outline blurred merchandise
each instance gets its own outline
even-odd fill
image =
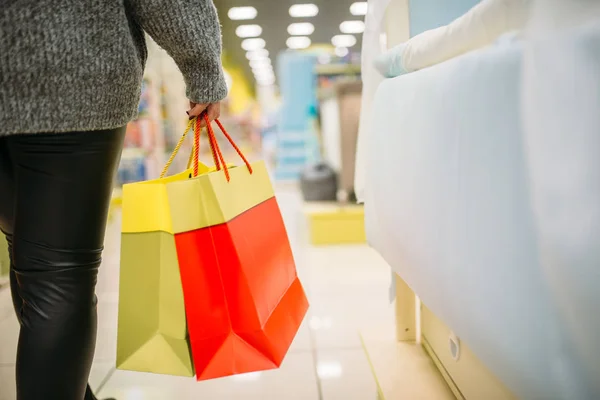
[[[308,137],[306,145],[306,151],[307,161],[308,165],[318,163],[321,159],[321,146],[319,120],[318,110],[316,106],[311,106],[309,110],[309,124]]]
[[[321,91],[320,95],[321,117],[322,126],[321,133],[323,144],[323,158],[337,173],[339,177],[339,187],[345,200],[354,199],[354,188],[355,164],[361,105],[362,95],[362,82],[351,79],[337,81],[333,86]]]
[[[150,83],[147,77],[142,82],[141,93],[140,100],[138,108],[138,114],[139,112],[138,118],[148,117],[150,113],[150,109],[151,95],[149,87]]]
[[[303,172],[300,178],[300,185],[303,197],[305,201],[336,201],[338,188],[336,172],[328,165],[324,163],[309,165]]]
[[[130,183],[142,181],[147,179],[146,157],[144,153],[141,149],[133,148],[124,149],[117,175],[117,180],[120,186]]]
[[[278,141],[275,177],[280,180],[294,180],[298,179],[308,160],[306,149],[310,138],[311,121],[313,117],[310,110],[316,103],[316,80],[314,69],[317,59],[315,55],[306,53],[284,52],[278,58],[278,64],[282,102],[278,130]]]

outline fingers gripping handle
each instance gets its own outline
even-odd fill
[[[164,178],[169,168],[172,164],[176,155],[181,148],[189,131],[194,127],[194,142],[191,156],[188,162],[188,168],[193,167],[193,177],[199,176],[199,150],[202,126],[201,128],[200,118],[203,118],[207,128],[207,132],[212,155],[215,166],[218,171],[223,170],[228,181],[230,181],[230,174],[214,132],[207,114],[203,113],[200,117],[195,118],[189,121],[185,131],[178,142],[174,150],[161,173],[160,178]],[[217,118],[215,121],[222,132],[244,162],[250,173],[253,173],[252,167],[237,145],[235,143],[220,121]]]

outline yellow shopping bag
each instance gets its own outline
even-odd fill
[[[166,190],[169,183],[190,179],[192,168],[170,177],[165,177],[166,170],[181,146],[191,126],[191,122],[159,179],[124,185],[122,197],[122,233],[117,352],[117,369],[194,377],[194,369],[191,357],[183,294]],[[199,172],[207,172],[210,168],[199,164]]]

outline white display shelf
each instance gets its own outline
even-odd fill
[[[388,325],[372,327],[361,331],[361,340],[378,387],[379,400],[401,400],[405,399],[416,400],[454,400],[455,397],[431,359],[420,344],[412,342],[401,342],[397,340],[395,333],[396,328],[392,322]]]

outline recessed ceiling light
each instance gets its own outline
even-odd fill
[[[288,33],[293,36],[303,35],[310,35],[314,32],[315,28],[313,24],[311,23],[305,22],[303,23],[293,23],[288,26]]]
[[[234,7],[229,9],[228,13],[228,17],[232,20],[250,20],[256,18],[257,14],[256,8],[249,6],[243,7]]]
[[[272,70],[263,72],[255,73],[254,75],[256,80],[257,79],[262,80],[274,78],[275,76]]]
[[[267,80],[269,81],[275,79],[275,76],[273,72],[272,71],[268,73],[254,74],[255,79],[262,81]]]
[[[260,38],[248,38],[250,39],[245,39],[243,40],[241,45],[243,49],[247,51],[251,51],[255,50],[262,49],[266,46],[266,43],[264,39]]]
[[[250,64],[251,68],[258,68],[262,66],[271,65],[271,60],[268,58],[263,58],[261,59],[251,60],[249,64]]]
[[[254,24],[250,25],[241,25],[237,27],[235,32],[238,37],[243,38],[257,37],[261,35],[262,31],[262,30],[261,26]]]
[[[305,36],[295,36],[288,38],[286,42],[287,47],[291,49],[303,49],[308,48],[311,44],[311,39]]]
[[[265,69],[263,70],[253,70],[254,76],[257,78],[268,78],[275,75],[272,69]]]
[[[264,74],[273,74],[273,70],[272,65],[268,64],[264,64],[262,65],[254,66],[253,65],[252,70],[255,75]]]
[[[270,77],[272,78],[258,79],[257,78],[257,83],[262,86],[270,86],[274,84],[275,82],[275,77]]]
[[[340,24],[340,31],[345,34],[356,34],[364,32],[365,28],[365,25],[363,21],[345,21]]]
[[[322,53],[318,55],[318,63],[321,64],[330,64],[331,62],[332,57],[331,56],[329,53]]]
[[[252,51],[248,51],[246,54],[246,58],[249,60],[253,60],[265,58],[269,56],[269,51],[263,48],[264,49],[259,49]]]
[[[335,53],[338,57],[342,58],[348,55],[349,51],[348,48],[344,47],[336,47],[335,49]]]
[[[295,18],[308,17],[313,17],[317,15],[319,11],[318,6],[314,4],[295,4],[290,7],[289,12],[290,16]]]
[[[355,37],[351,35],[337,35],[332,38],[332,44],[336,47],[351,47],[355,45],[357,41]]]
[[[360,16],[362,15],[366,15],[368,10],[368,4],[365,0],[364,2],[357,2],[353,3],[350,7],[350,11],[352,15]]]

